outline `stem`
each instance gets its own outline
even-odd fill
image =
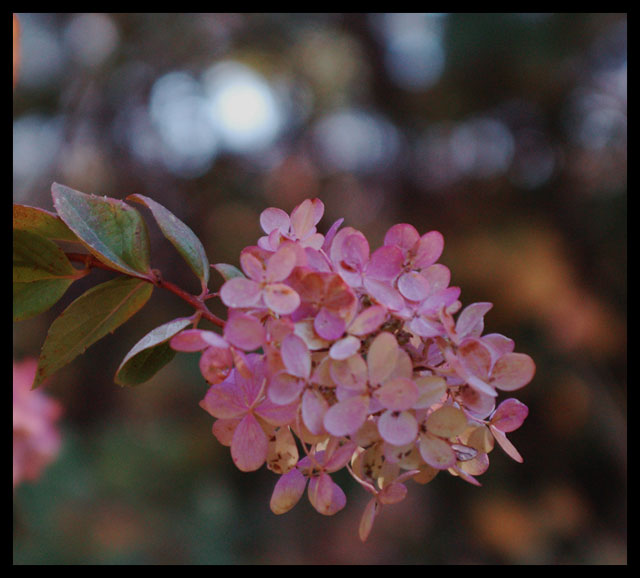
[[[207,297],[206,295],[196,296],[190,294],[171,282],[164,280],[158,270],[153,270],[151,276],[142,275],[138,276],[134,275],[129,275],[153,284],[155,286],[167,290],[171,292],[193,307],[202,318],[206,319],[218,327],[224,327],[226,322],[209,311],[204,302]],[[81,262],[85,265],[86,269],[97,268],[103,269],[109,271],[121,273],[121,272],[103,263],[91,254],[77,253],[66,253],[67,258],[72,261]]]

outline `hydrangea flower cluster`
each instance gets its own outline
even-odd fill
[[[264,465],[279,476],[270,503],[273,513],[282,514],[293,508],[306,491],[311,504],[320,514],[333,515],[346,505],[346,495],[330,475],[344,467],[371,496],[360,523],[359,536],[364,542],[381,507],[401,501],[407,493],[406,480],[426,483],[442,470],[475,485],[489,466],[489,455],[496,441],[516,462],[523,459],[505,435],[521,426],[529,409],[513,397],[496,404],[498,391],[512,392],[530,383],[536,368],[529,355],[514,352],[514,341],[497,333],[483,335],[485,314],[493,307],[490,303],[474,303],[462,309],[459,287],[450,286],[450,269],[438,262],[445,242],[437,230],[421,235],[411,224],[396,224],[385,233],[383,245],[373,251],[363,233],[338,221],[323,236],[315,228],[325,211],[322,201],[306,199],[289,214],[277,208],[266,209],[259,218],[265,235],[240,253],[241,275],[226,279],[219,296],[230,311],[222,334],[200,329],[187,329],[172,338],[171,346],[178,351],[201,351],[200,368],[210,387],[200,405],[215,418],[212,434],[230,450],[234,464],[242,471],[255,471]]]
[[[36,372],[37,362],[34,358],[13,363],[13,487],[15,488],[24,481],[32,481],[37,479],[45,468],[55,459],[60,449],[61,439],[56,423],[62,412],[60,404],[40,391],[32,391],[31,387]]]

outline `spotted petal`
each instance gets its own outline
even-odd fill
[[[419,390],[417,386],[411,379],[400,377],[387,380],[383,386],[376,390],[374,395],[383,406],[390,410],[405,410],[410,409],[419,398]]]
[[[426,434],[420,437],[419,450],[422,457],[428,465],[441,470],[454,466],[456,462],[456,454],[447,442],[430,434]]]
[[[415,440],[418,432],[418,424],[413,414],[407,411],[394,411],[386,410],[380,417],[378,421],[378,429],[381,436],[385,441],[395,446],[403,446],[408,444]]]
[[[300,297],[296,291],[287,285],[280,283],[274,283],[266,286],[263,292],[264,301],[268,308],[274,312],[283,315],[287,315],[293,313],[298,307],[300,303]]]
[[[237,426],[241,420],[240,418],[233,418],[231,419],[218,419],[213,423],[212,432],[220,444],[227,447],[231,446],[233,435]]]

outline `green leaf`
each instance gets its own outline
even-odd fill
[[[52,324],[49,330],[41,352],[33,388],[37,387],[47,378],[81,354],[91,345],[116,329],[142,308],[151,296],[153,285],[145,281],[134,278],[118,277],[90,289],[70,304]]]
[[[25,283],[13,283],[13,321],[18,322],[34,317],[46,311],[54,305],[64,294],[73,281],[73,279],[63,279],[59,280],[48,280]]]
[[[157,223],[163,234],[173,245],[201,281],[203,288],[209,283],[209,262],[202,243],[192,230],[167,209],[152,199],[139,194],[133,194],[126,199],[138,202],[150,209]]]
[[[169,340],[183,329],[193,323],[191,318],[180,318],[168,322],[154,329],[146,335],[128,352],[117,371],[115,378],[116,383],[123,386],[133,386],[143,383],[152,377],[174,357],[176,353],[169,345]]]
[[[63,241],[79,242],[78,237],[65,224],[60,217],[43,209],[23,205],[13,204],[13,229],[24,230],[35,233],[52,240]]]
[[[72,283],[84,273],[74,268],[60,248],[53,242],[37,234],[24,230],[14,229],[13,234],[13,321],[20,321],[33,317],[47,310],[61,298]]]
[[[242,271],[236,267],[232,265],[223,263],[219,263],[212,266],[223,278],[226,281],[235,277],[239,277],[246,278],[246,277]]]
[[[14,229],[13,234],[13,282],[30,282],[48,279],[71,278],[77,277],[78,270],[74,268],[62,250],[53,242],[39,235],[27,231]]]
[[[144,221],[138,211],[120,200],[81,193],[65,186],[54,183],[52,187],[53,202],[59,216],[94,256],[102,262],[121,272],[151,279],[148,233]]]

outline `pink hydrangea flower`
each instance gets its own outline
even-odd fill
[[[220,441],[226,445],[230,440],[231,456],[236,466],[243,471],[253,471],[258,469],[266,462],[268,450],[268,433],[277,426],[284,425],[293,421],[296,411],[296,405],[276,405],[265,396],[265,379],[263,361],[260,356],[253,354],[247,357],[249,376],[245,377],[241,372],[234,370],[226,380],[211,387],[199,405],[217,419],[214,431]]]
[[[382,246],[372,250],[363,232],[336,221],[324,237],[317,228],[325,207],[319,199],[304,201],[289,214],[277,208],[266,209],[259,218],[265,235],[241,252],[240,265],[245,276],[231,278],[222,285],[219,296],[229,311],[222,335],[202,329],[187,329],[170,340],[175,350],[201,352],[200,369],[210,387],[200,405],[214,417],[213,433],[222,444],[230,447],[233,461],[241,471],[254,471],[266,463],[269,470],[280,475],[271,499],[271,510],[280,515],[296,505],[306,490],[314,509],[329,516],[346,507],[346,495],[330,475],[345,467],[372,497],[362,517],[359,534],[365,540],[381,507],[402,501],[407,493],[406,480],[427,483],[441,471],[474,485],[487,469],[495,441],[516,462],[523,459],[505,435],[521,426],[529,409],[514,397],[497,404],[500,393],[517,391],[532,380],[536,367],[530,356],[516,352],[513,340],[496,333],[484,334],[485,316],[493,305],[485,302],[462,306],[460,287],[450,286],[452,272],[439,261],[445,242],[437,230],[421,235],[412,225],[400,223],[388,229]]]
[[[237,277],[229,280],[222,286],[220,294],[223,303],[229,307],[236,308],[266,307],[278,314],[289,314],[296,310],[300,302],[299,295],[289,286],[282,283],[291,273],[297,262],[298,254],[291,245],[284,244],[273,254],[267,257],[264,262],[257,258],[253,252],[243,252],[240,259],[242,268],[248,278]]]
[[[13,488],[25,481],[33,481],[39,478],[43,471],[58,455],[61,445],[61,437],[57,424],[62,412],[61,405],[39,390],[32,391],[31,386],[35,376],[37,365],[36,360],[29,359],[13,363]]]

